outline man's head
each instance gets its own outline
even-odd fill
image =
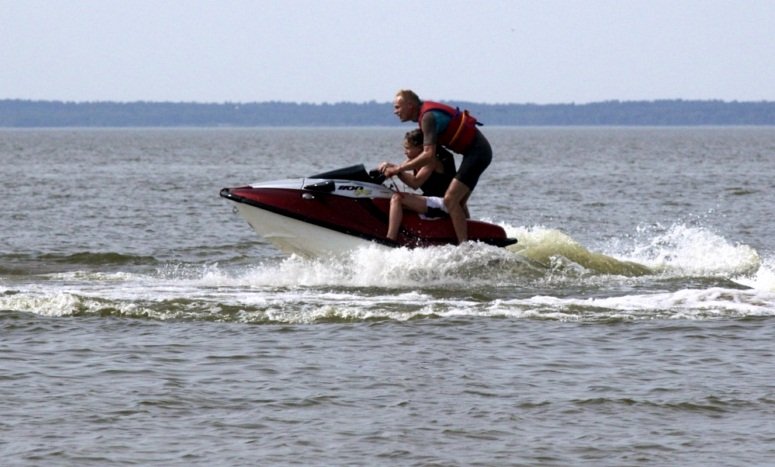
[[[399,90],[396,94],[393,102],[394,108],[393,112],[402,122],[411,121],[417,121],[421,104],[421,101],[417,94],[410,90]]]

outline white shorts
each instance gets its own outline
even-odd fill
[[[445,217],[448,212],[441,197],[426,197],[426,205],[427,209],[427,213],[419,216],[423,219],[436,219]]]
[[[426,205],[428,209],[439,209],[446,213],[449,213],[443,202],[443,198],[439,197],[426,197]]]

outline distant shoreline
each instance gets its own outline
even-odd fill
[[[31,128],[190,127],[392,127],[401,125],[392,113],[392,104],[378,102],[321,104],[278,102],[238,103],[108,102],[76,102],[0,99],[0,128]],[[463,109],[467,109],[486,125],[492,126],[775,126],[775,101],[748,102],[708,100],[610,101],[585,104],[486,104],[467,102],[447,102]]]

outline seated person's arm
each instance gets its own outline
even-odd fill
[[[433,172],[434,170],[433,163],[422,166],[415,174],[413,171],[406,171],[399,173],[399,178],[407,185],[414,189],[418,189],[426,182]]]
[[[384,171],[385,175],[389,177],[409,170],[419,169],[421,167],[429,165],[435,157],[436,153],[436,144],[424,145],[422,153],[412,160],[406,161],[397,166],[389,167]]]

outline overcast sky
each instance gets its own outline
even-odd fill
[[[493,103],[583,103],[607,100],[712,99],[747,101],[775,100],[775,0],[254,0],[0,0],[0,98],[73,101],[300,102],[389,102],[400,87],[414,89],[422,98]]]

